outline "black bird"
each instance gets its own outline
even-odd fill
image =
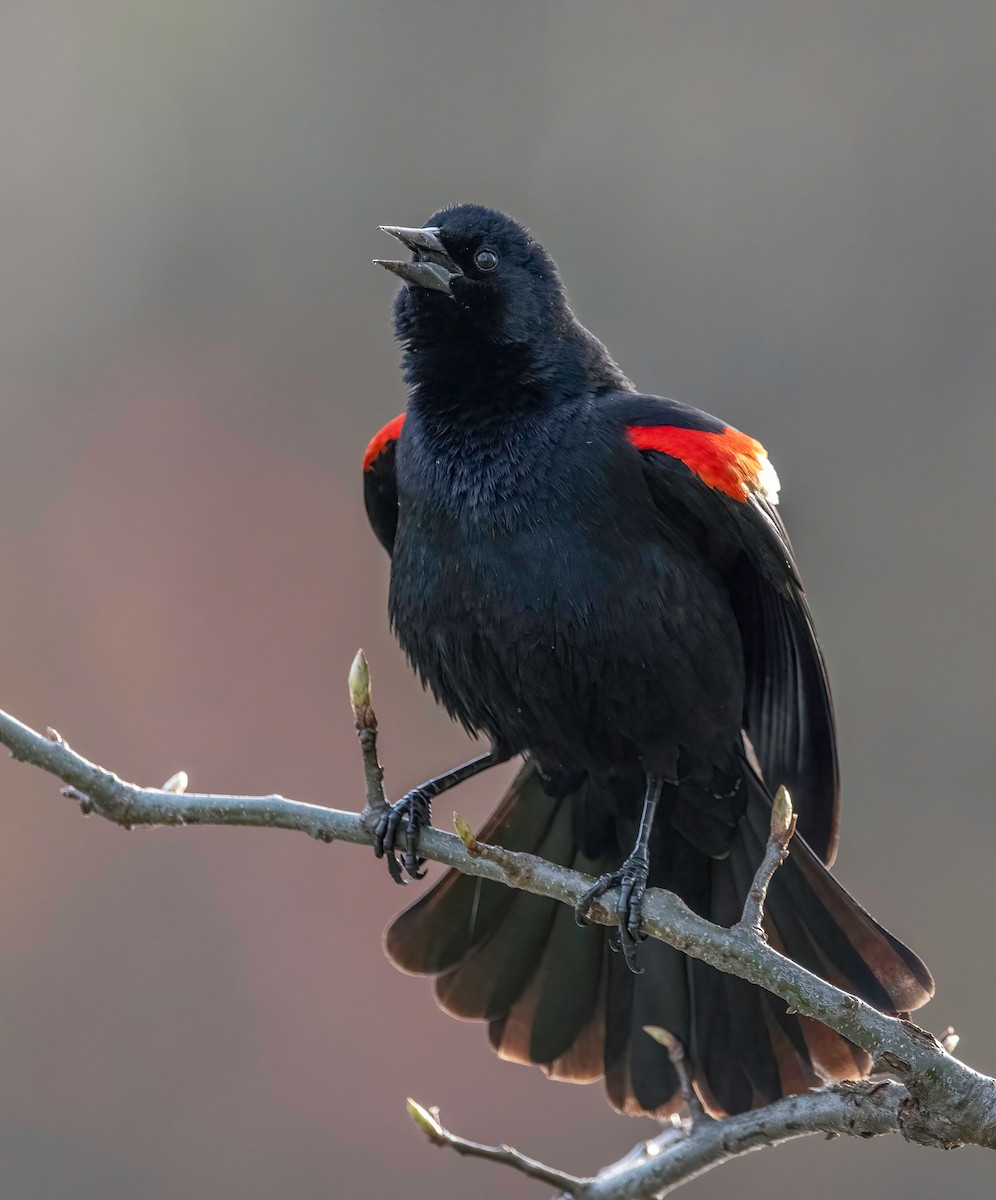
[[[552,1077],[584,1083],[605,1076],[610,1101],[625,1112],[665,1114],[681,1106],[678,1081],[666,1051],[641,1031],[648,1024],[664,1026],[684,1045],[700,1097],[712,1113],[737,1112],[828,1081],[866,1074],[869,1056],[825,1027],[791,1014],[780,999],[653,940],[639,947],[639,974],[631,971],[645,886],[671,888],[700,914],[724,926],[736,922],[767,838],[773,789],[788,786],[800,820],[791,856],[772,884],[765,917],[769,940],[793,959],[886,1012],[911,1011],[931,996],[934,982],[921,960],[871,918],[828,873],[838,834],[838,776],[833,715],[826,674],[790,544],[776,507],[778,481],[759,442],[693,407],[637,392],[601,343],[577,322],[551,257],[518,222],[485,207],[462,205],[437,212],[424,228],[382,227],[412,251],[411,261],[380,263],[404,281],[394,311],[409,396],[407,410],[372,439],[363,462],[367,509],[375,533],[392,556],[389,615],[406,655],[434,696],[469,733],[489,738],[492,750],[408,793],[380,825],[377,847],[398,879],[421,874],[416,842],[435,795],[498,762],[522,754],[525,764],[480,837],[601,877],[591,896],[618,885],[621,954],[612,954],[606,929],[578,926],[573,912],[551,901],[450,872],[388,929],[387,952],[405,971],[434,975],[440,1006],[458,1017],[487,1020],[492,1045],[504,1059],[540,1064]]]

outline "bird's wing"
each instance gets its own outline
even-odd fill
[[[395,473],[396,446],[404,421],[403,413],[385,425],[371,440],[366,450],[363,461],[364,498],[368,518],[375,534],[388,553],[392,553],[398,518],[398,497]]]
[[[654,501],[669,519],[688,523],[728,582],[744,648],[746,679],[744,726],[769,787],[787,786],[796,805],[801,833],[828,865],[834,858],[837,838],[839,787],[834,718],[826,670],[787,534],[777,510],[778,479],[761,444],[709,415],[676,402],[653,397],[620,396],[613,399],[629,442],[641,452],[645,475]]]

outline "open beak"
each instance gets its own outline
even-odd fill
[[[411,261],[400,261],[377,259],[372,261],[400,277],[408,285],[440,291],[452,296],[452,279],[464,274],[445,249],[440,237],[440,230],[434,227],[410,228],[383,225],[379,228],[397,239],[413,253]]]

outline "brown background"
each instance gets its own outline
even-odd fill
[[[130,778],[156,784],[183,766],[198,790],[270,791],[353,807],[361,785],[343,678],[357,644],[371,660],[393,794],[464,755],[465,741],[418,691],[386,629],[386,562],[363,522],[358,465],[367,437],[404,402],[388,320],[392,282],[368,262],[389,249],[377,223],[418,224],[442,203],[474,199],[505,207],[529,223],[561,262],[576,307],[640,385],[716,411],[765,441],[783,477],[784,504],[829,659],[840,716],[847,799],[839,876],[932,963],[940,993],[923,1018],[934,1029],[957,1025],[967,1059],[994,1072],[994,612],[996,10],[990,0],[880,0],[624,3],[451,0],[3,0],[0,16],[0,704]],[[652,1130],[610,1113],[598,1088],[571,1089],[491,1058],[482,1030],[438,1015],[426,984],[395,974],[380,955],[380,930],[404,898],[367,854],[276,832],[206,830],[125,833],[79,814],[40,773],[0,761],[0,1189],[5,1197],[121,1199],[531,1196],[544,1189],[429,1148],[406,1121],[404,1096],[437,1104],[463,1134],[510,1142],[571,1170],[594,1169]],[[690,1196],[990,1196],[994,1175],[983,1152],[932,1153],[892,1141],[812,1141],[753,1157],[689,1187]],[[499,788],[492,777],[454,801],[479,821]]]

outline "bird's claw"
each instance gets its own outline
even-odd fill
[[[575,909],[576,919],[579,925],[590,924],[589,911],[593,902],[612,888],[618,886],[620,890],[617,905],[619,921],[617,928],[610,937],[611,949],[622,951],[628,967],[635,973],[641,973],[641,969],[636,966],[636,949],[645,936],[641,931],[642,903],[648,882],[649,862],[645,855],[634,853],[617,870],[604,874],[582,897]]]
[[[412,879],[422,879],[426,873],[420,869],[425,860],[417,855],[420,828],[431,824],[431,797],[417,787],[383,812],[376,825],[374,835],[374,850],[376,858],[386,857],[389,873],[396,883],[405,884],[404,872]],[[404,851],[400,859],[396,851],[398,836],[403,823],[405,832]]]

